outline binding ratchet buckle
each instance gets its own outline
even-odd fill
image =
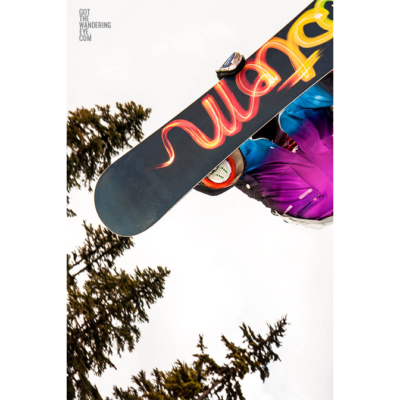
[[[243,68],[245,64],[245,61],[244,56],[237,52],[234,52],[216,72],[219,80],[220,80],[227,76],[236,74],[237,73]]]

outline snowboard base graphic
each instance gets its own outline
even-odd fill
[[[163,216],[212,170],[293,101],[321,79],[333,69],[333,37],[332,0],[316,0],[256,52],[246,60],[244,68],[236,75],[226,77],[169,122],[112,164],[100,177],[95,190],[95,206],[100,219],[113,232],[122,236],[133,236],[145,231]]]

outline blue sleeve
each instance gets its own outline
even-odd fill
[[[323,88],[316,84],[309,89],[294,101],[280,114],[279,123],[282,129],[289,135],[291,135],[298,131],[299,127],[303,124],[304,120],[309,117],[313,110],[329,107],[333,105],[333,95],[326,92]]]

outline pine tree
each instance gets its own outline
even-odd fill
[[[92,184],[111,163],[112,157],[118,155],[120,151],[132,147],[129,141],[133,139],[140,142],[144,135],[142,131],[142,123],[148,119],[151,112],[151,108],[144,108],[132,101],[124,104],[116,103],[117,113],[111,114],[109,105],[103,106],[96,106],[90,110],[82,107],[73,112],[69,112],[67,124],[67,144],[68,148],[67,159],[67,192],[74,188],[80,189],[82,185],[92,191]],[[71,209],[67,209],[67,214],[70,218],[76,215]],[[67,196],[67,205],[70,200]]]
[[[120,357],[124,350],[132,351],[140,337],[139,323],[148,322],[147,309],[164,295],[165,280],[171,271],[164,268],[139,270],[137,266],[132,275],[115,267],[115,261],[134,245],[132,238],[120,237],[100,226],[96,228],[84,221],[83,226],[87,235],[83,245],[67,255],[67,400],[103,400],[97,388],[89,379],[90,372],[101,376],[107,368],[116,368],[111,359],[115,351]],[[212,400],[244,400],[240,382],[248,373],[258,372],[263,382],[269,375],[268,363],[280,360],[273,347],[281,347],[280,338],[284,336],[287,324],[285,316],[274,327],[270,326],[266,339],[256,334],[244,323],[241,327],[246,347],[239,347],[222,336],[222,340],[227,349],[227,363],[221,366],[207,353],[201,335],[197,346],[201,352],[194,355],[195,361],[190,365],[178,360],[170,371],[163,372],[155,368],[152,373],[152,378],[148,379],[144,370],[132,378],[134,386],[124,390],[114,386],[114,395],[116,400]],[[121,151],[131,147],[129,140],[139,141],[143,138],[142,123],[149,117],[151,110],[131,102],[123,104],[117,103],[118,112],[110,114],[110,105],[89,110],[82,108],[70,113],[67,123],[67,192],[84,187],[91,191],[93,182],[111,164],[111,158]],[[72,217],[77,214],[67,207],[67,216]]]
[[[268,365],[272,362],[281,360],[273,348],[281,346],[280,338],[284,336],[287,324],[286,315],[273,326],[269,325],[269,334],[264,339],[260,334],[256,335],[251,328],[244,324],[240,328],[243,334],[245,347],[237,346],[222,335],[222,340],[227,349],[226,358],[230,361],[220,366],[210,355],[205,353],[205,348],[201,334],[197,346],[200,350],[199,354],[194,354],[195,360],[191,366],[178,360],[170,371],[163,372],[157,369],[152,370],[152,378],[148,379],[144,371],[140,371],[137,375],[132,377],[133,385],[126,390],[114,386],[114,397],[118,400],[207,400],[215,399],[222,400],[245,400],[240,381],[248,374],[258,372],[262,381],[269,377]],[[111,400],[108,396],[106,400]]]
[[[120,237],[101,227],[95,228],[84,220],[83,225],[86,232],[86,238],[83,245],[67,256],[67,399],[98,400],[102,399],[96,386],[90,382],[88,376],[91,371],[100,376],[108,367],[115,368],[110,358],[115,352],[120,356],[125,349],[132,351],[140,337],[139,323],[148,322],[147,309],[163,295],[165,280],[169,273],[167,269],[159,267],[155,270],[148,268],[142,271],[136,268],[133,275],[116,268],[115,261],[134,245],[132,238]],[[143,138],[142,124],[150,115],[150,110],[130,102],[122,105],[117,103],[117,113],[111,115],[109,106],[88,110],[84,108],[71,112],[67,122],[67,193],[74,188],[80,189],[83,185],[91,192],[93,182],[111,162],[111,157],[117,155],[119,151],[132,147],[128,140],[133,139],[139,141]],[[67,207],[67,215],[71,217],[77,214]],[[85,280],[78,285],[77,276]]]

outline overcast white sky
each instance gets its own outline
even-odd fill
[[[246,378],[243,383],[246,399],[313,400],[332,400],[332,301],[333,227],[315,231],[285,224],[261,204],[248,198],[238,190],[233,189],[224,195],[212,198],[193,191],[152,228],[133,239],[136,246],[118,261],[118,266],[132,272],[135,266],[146,267],[167,266],[172,272],[166,283],[165,296],[149,310],[150,323],[141,327],[142,337],[135,351],[114,359],[117,370],[109,370],[100,378],[93,378],[104,397],[111,394],[113,385],[127,387],[130,383],[130,377],[141,369],[151,372],[151,368],[168,369],[177,358],[191,363],[199,333],[204,335],[205,344],[218,362],[224,362],[225,349],[220,340],[221,333],[238,344],[242,341],[239,326],[243,321],[259,333],[267,333],[266,322],[273,323],[286,313],[290,324],[279,353],[283,362],[271,366],[271,377],[263,384],[257,375]],[[193,1],[69,0],[68,5],[68,110],[131,100],[153,109],[151,117],[142,127],[147,136],[180,112],[217,82],[215,71],[234,50],[249,56],[309,4],[310,0],[267,0],[229,1],[213,0]],[[68,220],[68,252],[81,243],[85,234],[80,222],[84,219],[96,225],[101,223],[94,208],[93,195],[83,190],[71,194],[71,206],[79,216]],[[92,42],[79,42],[79,11],[83,8],[90,8],[90,21],[111,22],[111,29],[91,29]]]

